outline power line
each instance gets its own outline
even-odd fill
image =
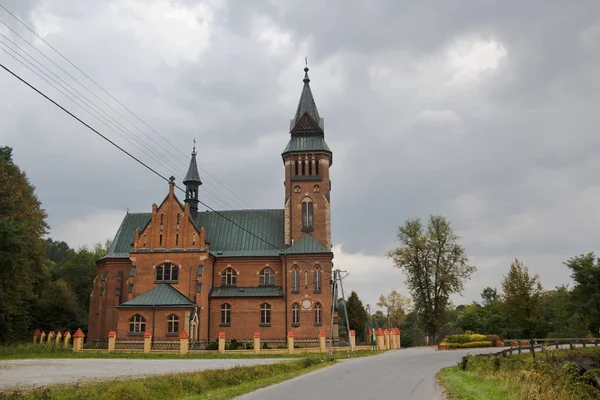
[[[0,6],[3,9],[21,24],[72,66],[111,98],[115,101],[132,115],[139,121],[161,138],[173,148],[183,155],[187,156],[157,131],[148,124],[135,113],[122,103],[115,97],[92,78],[79,68],[58,50],[38,34],[37,33],[3,5],[1,3]],[[27,42],[45,57],[69,76],[91,93],[138,130],[137,126],[133,124],[101,99],[94,93],[63,69],[41,52],[34,46],[21,36],[4,22],[0,21],[23,40]],[[211,174],[207,171],[200,167],[202,171],[244,204],[250,208],[252,208],[248,203]],[[169,151],[160,146],[166,151]]]

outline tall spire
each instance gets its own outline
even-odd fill
[[[198,197],[198,189],[200,185],[202,185],[199,174],[196,160],[195,139],[194,140],[194,145],[191,159],[189,167],[186,175],[183,182],[186,187],[186,194],[185,203],[189,203],[191,212],[194,217],[197,212],[199,200]]]
[[[309,83],[310,79],[308,75],[309,68],[305,66],[304,71],[305,73],[303,81],[304,83],[303,89],[301,94],[298,106],[293,123],[293,129],[295,129],[306,113],[317,126],[320,127],[321,123],[320,117],[317,108]]]

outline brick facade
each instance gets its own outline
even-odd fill
[[[329,195],[331,188],[329,173],[331,154],[324,141],[316,107],[305,75],[305,83],[290,142],[283,155],[285,186],[282,210],[250,210],[238,215],[242,224],[254,218],[251,226],[244,225],[249,230],[279,243],[276,247],[266,245],[215,213],[197,211],[198,196],[203,196],[195,159],[195,148],[185,181],[186,191],[184,205],[176,197],[174,181],[170,182],[167,196],[160,205],[152,204],[151,213],[127,214],[106,257],[97,261],[97,273],[90,299],[88,338],[92,340],[105,339],[111,330],[116,330],[117,338],[142,339],[143,335],[130,329],[132,318],[137,314],[143,318],[145,331],[152,331],[154,339],[169,339],[167,320],[170,315],[178,316],[178,330],[190,332],[190,340],[215,340],[220,332],[239,340],[252,339],[254,332],[260,332],[262,339],[286,339],[289,331],[294,332],[296,339],[316,338],[322,329],[329,335],[331,317],[331,288],[330,283],[332,266],[330,208]],[[300,135],[313,137],[324,144],[320,147],[296,149],[291,145]],[[172,292],[180,305],[150,296],[158,286]],[[270,305],[270,325],[261,323],[261,307],[264,303]],[[235,272],[235,286],[223,281],[223,275],[229,267]],[[274,274],[273,281],[261,282],[261,272],[268,267]],[[229,324],[222,324],[221,307],[224,303],[229,307]],[[308,207],[303,203],[312,203],[310,225],[306,214]],[[304,244],[300,250],[293,246],[302,239]],[[141,299],[149,299],[147,304],[138,304]],[[297,135],[298,129],[310,129]]]

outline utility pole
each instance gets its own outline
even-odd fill
[[[333,325],[334,319],[335,305],[337,301],[337,270],[333,270],[333,277],[331,282],[332,290],[332,305],[331,310],[330,333],[330,338],[328,352],[328,359],[331,360],[332,358],[333,334]]]
[[[337,272],[337,277],[339,281],[343,301],[345,318],[346,322],[346,327],[348,343],[348,346],[350,346],[350,330],[348,314],[347,305],[345,298],[344,290],[343,285],[343,279],[348,276],[348,275],[347,271],[340,271],[339,269],[335,272]],[[341,277],[341,272],[345,272],[347,274],[343,277]]]

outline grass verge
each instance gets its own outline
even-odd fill
[[[600,348],[595,348],[539,352],[535,363],[529,354],[506,356],[486,355],[468,356],[466,370],[462,370],[459,365],[441,370],[438,374],[438,378],[449,400],[510,400],[517,399],[546,400],[588,400],[600,398]]]
[[[67,349],[62,346],[51,343],[39,345],[29,344],[10,346],[0,346],[0,360],[59,358],[78,358],[127,359],[243,359],[266,358],[306,358],[308,354],[295,354],[291,355],[286,353],[268,354],[248,354],[230,353],[220,354],[216,351],[204,353],[190,353],[184,356],[174,353],[162,353],[124,352],[120,351],[109,354],[106,350],[87,350],[75,353],[71,349]],[[363,350],[355,352],[355,356],[367,356],[379,353]],[[347,352],[339,351],[335,352],[336,358],[342,358],[347,357]]]
[[[312,356],[301,359],[281,362],[276,364],[209,370],[201,372],[164,375],[128,380],[116,380],[78,384],[61,385],[40,389],[18,390],[7,392],[0,392],[0,400],[74,400],[78,399],[99,400],[120,400],[155,399],[173,400],[184,399],[188,400],[209,399],[226,399],[312,371],[331,365],[334,361],[327,361],[326,358]]]

